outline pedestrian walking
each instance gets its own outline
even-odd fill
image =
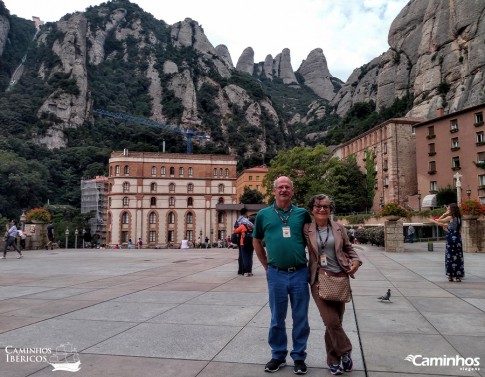
[[[16,238],[17,234],[18,236],[17,222],[14,218],[11,222],[10,228],[8,224],[6,226],[6,232],[7,230],[4,248],[3,255],[2,259],[6,259],[6,256],[8,247],[12,246],[18,253],[19,254],[18,259],[22,258],[23,256],[20,249],[18,247],[15,242]]]

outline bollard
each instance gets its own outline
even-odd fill
[[[433,250],[433,243],[430,241],[428,241],[428,252],[432,252]]]

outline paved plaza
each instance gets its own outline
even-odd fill
[[[5,260],[0,260],[0,377],[48,376],[125,377],[245,377],[270,376],[263,369],[271,354],[267,341],[269,314],[266,282],[263,270],[255,256],[254,277],[237,276],[237,250],[223,249],[153,250],[78,250],[26,251],[24,259],[16,259],[17,254],[11,251]],[[358,251],[364,263],[352,284],[354,301],[347,305],[344,326],[354,346],[355,371],[343,375],[384,377],[425,376],[485,376],[485,254],[465,254],[466,278],[460,283],[449,283],[444,274],[444,243],[434,243],[434,252],[428,252],[426,243],[406,244],[404,253],[390,253],[379,247],[358,244]],[[311,333],[308,346],[308,376],[331,376],[325,362],[324,327],[312,300],[310,306]],[[293,376],[292,360],[288,358],[288,366],[277,372],[275,376]],[[389,287],[392,293],[391,304],[377,300]],[[76,372],[61,370],[66,366],[77,365]],[[63,366],[56,370],[52,364],[56,361]]]

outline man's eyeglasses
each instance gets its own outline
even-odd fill
[[[330,207],[329,205],[314,205],[313,208],[317,210],[318,211],[319,211],[323,209],[323,210],[327,210],[331,208]]]

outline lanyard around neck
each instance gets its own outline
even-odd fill
[[[322,254],[324,254],[324,248],[325,248],[328,241],[330,229],[329,225],[327,223],[327,232],[325,241],[322,240],[320,232],[320,229],[318,225],[316,226],[317,228],[317,232],[320,240],[321,250]]]
[[[293,210],[293,206],[291,204],[291,208],[287,216],[285,217],[284,217],[281,215],[280,214],[276,208],[274,202],[272,207],[274,211],[281,220],[286,227],[289,218]]]

